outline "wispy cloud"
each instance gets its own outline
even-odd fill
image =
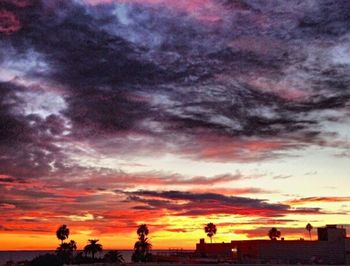
[[[289,204],[296,205],[301,205],[311,203],[323,203],[346,202],[350,202],[350,197],[339,197],[333,196],[335,197],[311,197],[301,198],[290,200],[288,202]]]

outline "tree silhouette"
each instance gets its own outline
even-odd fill
[[[268,233],[268,235],[271,240],[277,240],[277,238],[280,238],[281,234],[281,232],[274,227],[270,229]]]
[[[59,227],[56,232],[56,235],[59,240],[61,240],[61,244],[63,244],[63,242],[66,238],[67,240],[69,236],[69,228],[65,225],[63,225]]]
[[[136,250],[140,250],[143,253],[147,253],[151,250],[152,246],[153,245],[149,242],[148,238],[144,238],[143,240],[136,241],[134,245],[134,249]]]
[[[117,251],[111,251],[107,252],[104,256],[103,260],[105,261],[103,262],[114,263],[123,263],[124,261],[124,259],[121,253]]]
[[[94,239],[96,240],[88,240],[89,244],[84,247],[84,252],[87,254],[91,254],[91,255],[93,262],[95,258],[95,254],[98,252],[102,252],[103,249],[101,244],[97,243],[100,240]]]
[[[61,243],[59,247],[57,248],[56,252],[59,258],[65,263],[71,263],[73,259],[74,253],[77,249],[77,245],[75,241],[73,240],[69,241],[71,242],[65,243]]]
[[[148,235],[149,231],[149,230],[146,224],[143,224],[139,226],[137,230],[137,233],[140,239],[141,238],[143,239]]]
[[[216,233],[217,232],[216,225],[212,223],[208,223],[204,228],[205,233],[207,233],[207,235],[210,239],[212,244],[212,238]]]
[[[309,222],[306,226],[306,229],[309,233],[310,240],[312,240],[311,233],[311,232],[313,228],[313,227]]]
[[[152,246],[147,237],[149,230],[146,224],[142,224],[137,228],[138,241],[135,242],[134,247],[134,251],[132,255],[132,261],[135,262],[145,262],[150,261],[152,255],[148,252],[151,250]]]

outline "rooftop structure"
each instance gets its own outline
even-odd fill
[[[255,240],[233,241],[229,243],[205,243],[203,238],[196,246],[196,252],[198,256],[208,258],[216,258],[223,261],[234,261],[244,263],[302,263],[345,264],[347,260],[347,248],[349,239],[346,238],[346,230],[343,228],[339,228],[335,225],[327,225],[326,227],[318,228],[318,239],[314,241],[298,240]]]

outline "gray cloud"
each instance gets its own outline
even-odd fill
[[[117,3],[92,6],[74,1],[29,1],[19,2],[7,1],[0,4],[0,18],[6,18],[10,25],[0,24],[0,67],[6,71],[1,72],[0,97],[0,175],[5,175],[1,183],[23,180],[48,179],[58,187],[69,186],[68,178],[78,188],[87,189],[81,180],[93,181],[90,175],[103,173],[110,179],[108,170],[79,167],[79,162],[71,161],[69,156],[79,152],[75,142],[83,142],[102,155],[161,155],[171,153],[197,160],[228,161],[255,161],[278,158],[293,149],[300,149],[313,145],[347,148],[348,143],[337,140],[338,135],[332,127],[325,128],[324,122],[346,124],[350,100],[349,81],[349,18],[350,4],[346,1],[254,1],[211,1],[210,15],[201,10],[195,15],[190,11],[173,6],[147,5],[140,3]],[[137,210],[164,208],[181,215],[202,215],[214,213],[247,214],[278,217],[290,212],[298,213],[323,212],[319,208],[292,209],[287,205],[269,203],[263,200],[240,197],[231,197],[213,193],[167,192],[140,191],[127,194]],[[166,178],[157,176],[153,181],[163,182],[165,186],[198,184],[207,185],[211,182],[229,182],[231,177],[201,177],[187,178],[182,176]],[[49,92],[60,98],[63,103],[59,111],[46,107],[40,112],[29,112],[32,94],[37,96]],[[72,202],[72,206],[93,204],[96,208],[107,198],[116,204],[121,198],[112,196],[83,195]],[[55,193],[44,191],[28,191],[24,197],[44,196],[45,200],[41,206],[52,206]],[[31,206],[23,200],[14,202],[10,199],[2,203],[25,208]],[[117,184],[123,189],[130,188],[132,182],[119,177]],[[108,186],[93,184],[98,188],[105,192]],[[51,107],[58,104],[45,98],[39,101],[49,101]],[[186,205],[176,204],[177,200],[187,201]]]
[[[176,9],[132,3],[89,6],[69,1],[55,5],[37,1],[27,8],[5,7],[12,11],[16,11],[23,24],[22,30],[9,36],[6,41],[19,55],[32,49],[41,55],[48,68],[46,72],[31,74],[63,86],[67,106],[64,116],[72,122],[72,137],[88,139],[93,146],[94,138],[138,134],[152,141],[144,149],[168,150],[174,143],[178,148],[169,152],[185,152],[183,147],[191,145],[193,151],[201,150],[212,143],[204,143],[199,140],[207,135],[214,139],[224,136],[226,141],[231,139],[254,138],[262,139],[281,138],[287,144],[261,154],[255,159],[279,156],[273,151],[294,148],[318,142],[326,137],[320,127],[320,117],[310,115],[323,110],[343,110],[349,103],[348,78],[345,74],[350,64],[338,64],[329,56],[319,60],[318,56],[329,51],[342,49],[334,38],[338,38],[344,46],[349,42],[346,37],[348,21],[346,11],[349,7],[348,3],[330,1],[320,2],[314,1],[286,3],[280,1],[263,5],[257,1],[212,1],[221,13],[216,14],[222,19],[214,23],[204,21]],[[129,140],[126,146],[116,142],[114,149],[137,151],[138,143]],[[230,155],[219,153],[209,159],[221,158],[230,159]],[[168,138],[172,134],[177,134],[180,138]],[[328,45],[322,46],[322,40]]]
[[[317,213],[321,211],[321,209],[297,209],[291,210],[289,205],[274,203],[269,203],[264,200],[245,197],[227,196],[215,193],[199,193],[176,191],[163,191],[159,192],[155,191],[144,190],[144,191],[125,192],[128,197],[128,201],[142,203],[145,205],[137,205],[135,209],[151,209],[158,210],[165,209],[172,212],[177,215],[192,216],[218,214],[227,214],[248,215],[262,217],[282,217],[290,212],[303,213],[311,212],[313,213]]]

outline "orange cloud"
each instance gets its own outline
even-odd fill
[[[214,134],[212,135],[204,135],[201,139],[188,144],[189,145],[180,148],[182,153],[188,156],[206,160],[221,161],[228,161],[232,160],[239,161],[253,161],[272,159],[281,156],[285,150],[302,146],[302,143],[294,142],[290,140],[286,141],[276,138],[272,139],[264,139],[246,138],[242,139],[240,138],[234,139],[228,136],[219,136]]]
[[[287,204],[294,205],[303,205],[308,203],[312,203],[325,202],[323,203],[332,202],[350,202],[350,197],[305,197],[307,198],[302,198],[290,200],[286,202]]]

